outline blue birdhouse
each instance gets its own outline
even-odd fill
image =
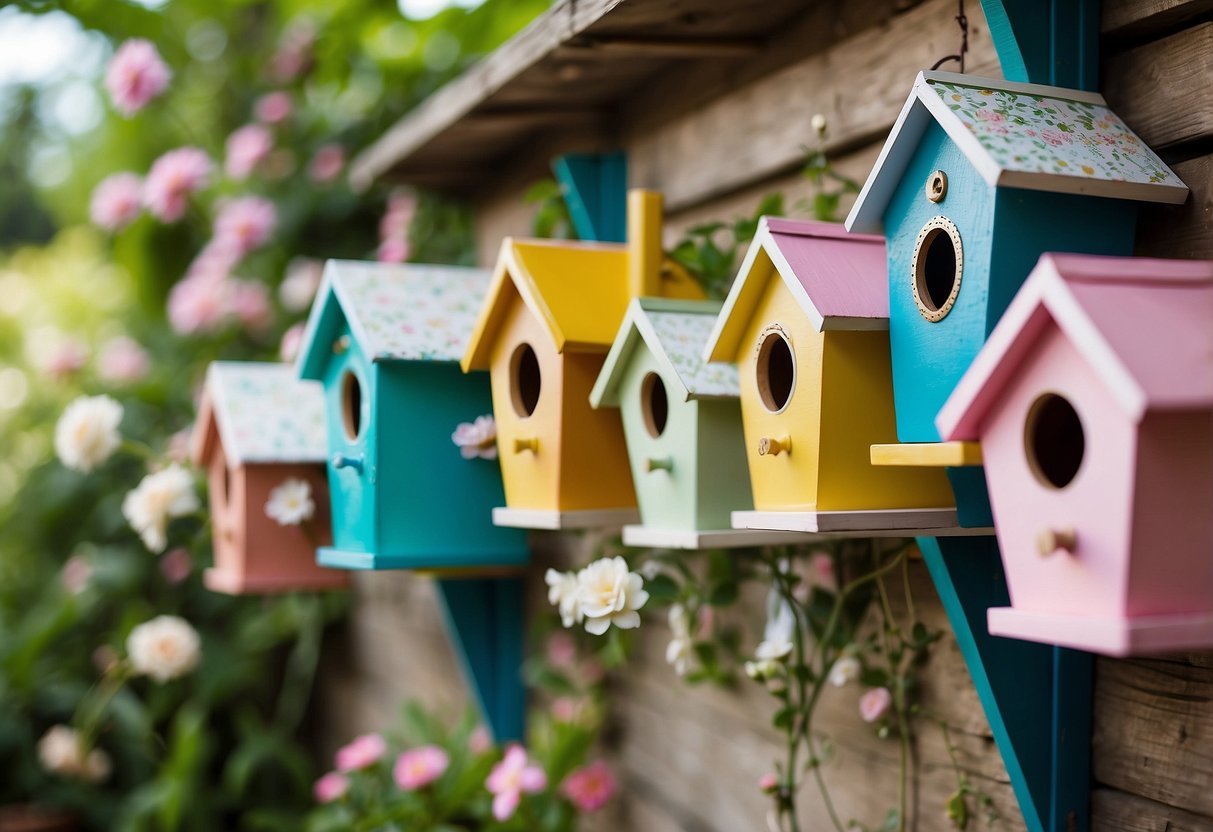
[[[321,381],[324,387],[334,545],[318,550],[321,565],[354,569],[417,569],[492,570],[523,565],[528,560],[525,532],[493,526],[490,512],[505,499],[493,432],[483,432],[479,446],[457,447],[452,438],[458,426],[492,412],[489,378],[483,371],[465,375],[458,366],[491,277],[488,272],[468,268],[330,261],[305,330],[297,365],[299,377]]]

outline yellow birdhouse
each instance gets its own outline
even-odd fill
[[[636,190],[629,194],[627,245],[505,238],[488,292],[462,362],[463,370],[489,369],[507,506],[493,511],[497,525],[553,529],[619,525],[638,521],[635,493],[618,409],[593,410],[588,399],[632,297],[702,298],[701,288],[686,272],[664,258],[661,241],[661,195]]]
[[[734,527],[816,532],[901,531],[906,533],[956,526],[956,515],[946,477],[941,469],[890,468],[871,465],[870,445],[896,439],[888,331],[885,243],[882,237],[847,233],[840,225],[764,217],[705,348],[704,359],[738,364],[744,431],[755,510],[733,512]]]

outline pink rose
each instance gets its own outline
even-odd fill
[[[468,739],[468,749],[474,755],[481,755],[491,750],[493,746],[492,740],[488,731],[483,725],[479,725],[473,730]]]
[[[336,179],[343,170],[345,163],[345,156],[343,148],[339,144],[331,143],[318,148],[309,165],[308,174],[312,181],[321,184],[326,184]]]
[[[238,259],[267,242],[277,226],[277,212],[273,203],[261,197],[247,196],[224,202],[215,220],[214,227],[214,239],[220,247],[228,246]]]
[[[440,778],[449,766],[449,754],[439,746],[429,745],[406,751],[399,756],[393,770],[394,780],[402,790],[409,791],[424,788]]]
[[[288,118],[293,111],[293,103],[289,93],[282,91],[277,91],[261,96],[254,105],[254,111],[257,119],[266,124],[277,124]]]
[[[283,362],[290,363],[294,362],[298,354],[299,349],[301,345],[305,327],[304,323],[298,323],[287,329],[282,338],[280,343],[279,352],[280,357]]]
[[[102,347],[98,362],[98,373],[103,379],[113,382],[129,382],[138,380],[145,376],[150,368],[150,358],[147,352],[134,340],[124,335],[110,340]]]
[[[777,774],[770,772],[764,774],[758,779],[757,784],[759,788],[763,793],[770,794],[776,793],[779,789],[779,783]]]
[[[126,116],[131,116],[166,89],[171,79],[171,73],[152,43],[143,39],[131,39],[124,42],[115,53],[108,66],[105,78],[105,85],[116,108]]]
[[[338,772],[329,772],[317,780],[313,788],[313,793],[317,802],[324,804],[331,803],[341,798],[348,792],[350,785],[348,777]]]
[[[170,291],[167,304],[167,315],[170,325],[177,334],[184,335],[213,331],[223,323],[228,312],[226,279],[193,274],[179,281]]]
[[[186,580],[192,572],[193,562],[190,553],[184,547],[179,547],[170,551],[161,558],[159,564],[161,572],[167,582],[173,585],[178,585]]]
[[[154,162],[144,184],[143,203],[153,215],[163,222],[170,223],[179,220],[185,213],[188,197],[204,187],[208,181],[213,168],[212,162],[202,150],[192,147],[182,147],[164,154]]]
[[[89,349],[81,342],[74,339],[68,339],[60,342],[49,352],[42,364],[42,370],[56,380],[63,380],[76,373],[84,367],[89,357]]]
[[[365,769],[375,764],[386,754],[387,747],[382,735],[372,733],[359,736],[337,751],[335,757],[336,769],[341,772],[346,772]]]
[[[861,718],[866,722],[873,723],[884,717],[892,706],[892,696],[889,690],[884,687],[870,689],[864,693],[860,699],[859,706]]]
[[[493,814],[496,819],[503,822],[513,816],[520,802],[522,793],[537,793],[546,788],[547,782],[546,774],[539,766],[531,763],[525,750],[521,745],[513,744],[507,748],[503,759],[495,765],[486,781],[486,787],[494,796],[492,807]]]
[[[261,329],[268,325],[272,318],[272,309],[270,305],[267,288],[261,283],[244,280],[228,280],[226,288],[227,311],[241,322],[244,326],[254,329]]]
[[[401,263],[408,259],[411,252],[411,248],[407,240],[395,238],[382,241],[377,251],[377,261],[384,263]]]
[[[571,636],[566,631],[556,631],[548,639],[546,647],[547,661],[552,667],[560,669],[572,669],[576,663],[577,653],[575,644]]]
[[[270,74],[273,79],[282,83],[291,81],[310,70],[313,60],[312,51],[316,37],[315,27],[310,21],[301,20],[292,23],[287,29],[280,40],[278,49],[271,61]]]
[[[233,180],[242,181],[250,176],[257,166],[263,162],[273,148],[273,139],[269,130],[261,124],[250,124],[235,130],[226,140],[225,173]]]
[[[481,458],[493,460],[497,458],[498,454],[496,443],[497,432],[493,416],[489,414],[477,417],[473,423],[460,423],[452,435],[452,441],[459,447],[462,458],[466,459]]]
[[[617,781],[604,761],[597,761],[569,774],[562,787],[562,791],[579,810],[586,813],[594,812],[605,806],[617,792]]]
[[[90,217],[93,224],[106,231],[113,232],[120,230],[136,219],[141,211],[141,204],[143,184],[141,178],[134,173],[122,172],[110,176],[100,182],[93,192],[90,204]]]

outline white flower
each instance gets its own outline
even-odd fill
[[[745,672],[748,677],[757,681],[765,681],[777,676],[780,665],[776,660],[763,660],[761,661],[747,661],[744,665]]]
[[[559,608],[563,626],[567,628],[582,622],[583,618],[579,601],[579,583],[577,574],[570,572],[562,572],[549,568],[545,574],[545,581],[549,587],[548,594],[549,602]]]
[[[460,449],[461,454],[464,459],[470,459],[478,457],[486,459],[496,459],[498,454],[496,443],[497,432],[493,415],[483,415],[476,418],[473,423],[460,423],[452,435],[452,440]]]
[[[81,397],[70,403],[58,421],[55,432],[54,444],[57,455],[66,467],[87,473],[106,460],[119,446],[122,440],[117,430],[123,415],[123,407],[109,396],[101,395],[93,397]]]
[[[312,518],[316,512],[310,484],[305,479],[289,478],[271,491],[265,510],[267,516],[284,526],[297,525]]]
[[[629,571],[626,561],[621,557],[599,559],[584,568],[578,573],[580,611],[586,618],[586,630],[597,636],[605,633],[612,623],[621,629],[630,629],[640,626],[640,617],[638,611],[648,601],[649,593],[643,589],[643,579],[639,574]]]
[[[37,748],[39,758],[44,768],[53,773],[64,776],[80,778],[88,782],[100,782],[106,779],[111,772],[112,766],[108,754],[98,748],[88,751],[82,746],[81,739],[77,731],[65,725],[56,725],[49,729],[39,742]]]
[[[285,277],[278,289],[279,298],[284,308],[291,312],[301,312],[311,305],[322,279],[324,266],[322,262],[311,258],[297,257],[288,262]]]
[[[186,674],[196,667],[200,659],[200,641],[197,631],[185,620],[177,616],[161,615],[134,628],[128,637],[126,646],[132,667],[136,674],[149,676],[159,682],[165,682]]]
[[[684,606],[680,604],[675,604],[670,607],[668,615],[672,638],[667,647],[666,656],[667,663],[672,664],[677,675],[684,676],[692,666],[695,657],[693,641],[690,634],[690,623],[688,614]]]
[[[794,648],[793,638],[797,625],[796,616],[789,603],[773,588],[767,600],[768,616],[763,639],[756,650],[755,656],[759,661],[780,660],[790,655]]]
[[[843,656],[835,661],[829,672],[829,682],[836,687],[842,687],[860,677],[861,665],[857,658],[850,656]]]
[[[169,519],[185,515],[198,510],[199,503],[191,475],[176,463],[164,469],[145,476],[136,488],[127,494],[122,505],[123,514],[134,529],[141,537],[148,549],[154,552],[162,552],[167,545],[166,530]]]
[[[811,122],[811,127],[816,134],[820,137],[824,136],[827,130],[828,126],[826,117],[820,113],[812,115]]]

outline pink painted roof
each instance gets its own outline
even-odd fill
[[[1001,389],[1030,355],[1041,331],[1055,324],[1081,352],[1131,418],[1139,421],[1148,410],[1213,408],[1213,261],[1187,261],[1050,254],[1044,255],[935,420],[944,439],[978,439],[987,413],[997,405]]]
[[[850,233],[838,224],[777,218],[768,218],[767,223],[771,241],[778,249],[822,318],[888,318],[889,312],[885,240],[882,236]]]

